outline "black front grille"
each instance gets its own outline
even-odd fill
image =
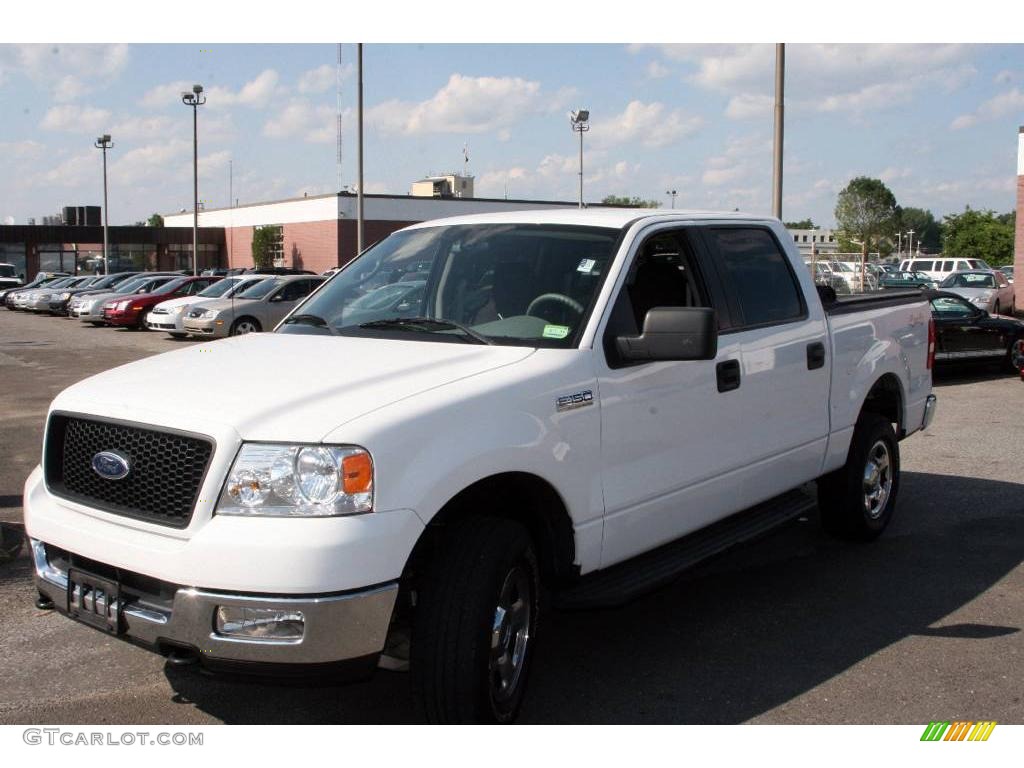
[[[47,432],[44,468],[47,487],[56,495],[114,513],[176,528],[185,528],[189,523],[214,447],[210,439],[199,435],[144,428],[111,421],[88,419],[62,414],[53,414]],[[113,451],[125,457],[130,465],[129,474],[120,480],[105,479],[92,468],[93,457],[101,451]]]

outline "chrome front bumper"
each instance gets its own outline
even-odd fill
[[[396,582],[359,591],[333,595],[288,597],[232,594],[187,587],[176,587],[171,600],[140,594],[126,586],[120,608],[119,636],[165,654],[173,651],[190,650],[201,663],[223,662],[300,668],[304,665],[320,665],[375,657],[383,650],[398,589]],[[216,632],[216,614],[218,606],[300,611],[305,619],[302,638],[287,640],[229,637]],[[51,600],[58,611],[67,615],[68,601],[68,573],[50,562],[43,541],[30,539],[38,592]],[[112,606],[101,604],[86,606],[113,618]]]

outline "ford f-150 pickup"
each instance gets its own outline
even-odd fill
[[[23,512],[34,555],[38,604],[163,654],[171,661],[240,673],[361,676],[379,666],[409,670],[412,692],[427,720],[508,722],[521,708],[542,610],[617,604],[674,579],[683,569],[817,507],[827,532],[861,540],[878,537],[893,516],[900,483],[899,441],[927,426],[936,408],[930,385],[935,338],[929,307],[917,291],[842,297],[816,286],[778,220],[730,214],[573,209],[479,215],[427,222],[398,231],[360,255],[292,310],[276,329],[157,355],[89,378],[61,392],[48,412],[41,464],[27,479]],[[415,292],[382,288],[415,282]]]

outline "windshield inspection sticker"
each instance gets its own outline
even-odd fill
[[[584,258],[581,261],[576,271],[586,274],[588,274],[592,272],[596,264],[596,260]]]
[[[570,327],[560,325],[546,324],[542,333],[543,338],[554,339],[564,339],[570,334]]]

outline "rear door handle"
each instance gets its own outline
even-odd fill
[[[814,342],[807,345],[807,366],[808,370],[813,370],[822,368],[825,364],[825,345],[821,342]]]
[[[739,361],[735,359],[730,359],[717,364],[716,369],[718,392],[724,392],[731,391],[739,388],[741,383],[740,366]]]

